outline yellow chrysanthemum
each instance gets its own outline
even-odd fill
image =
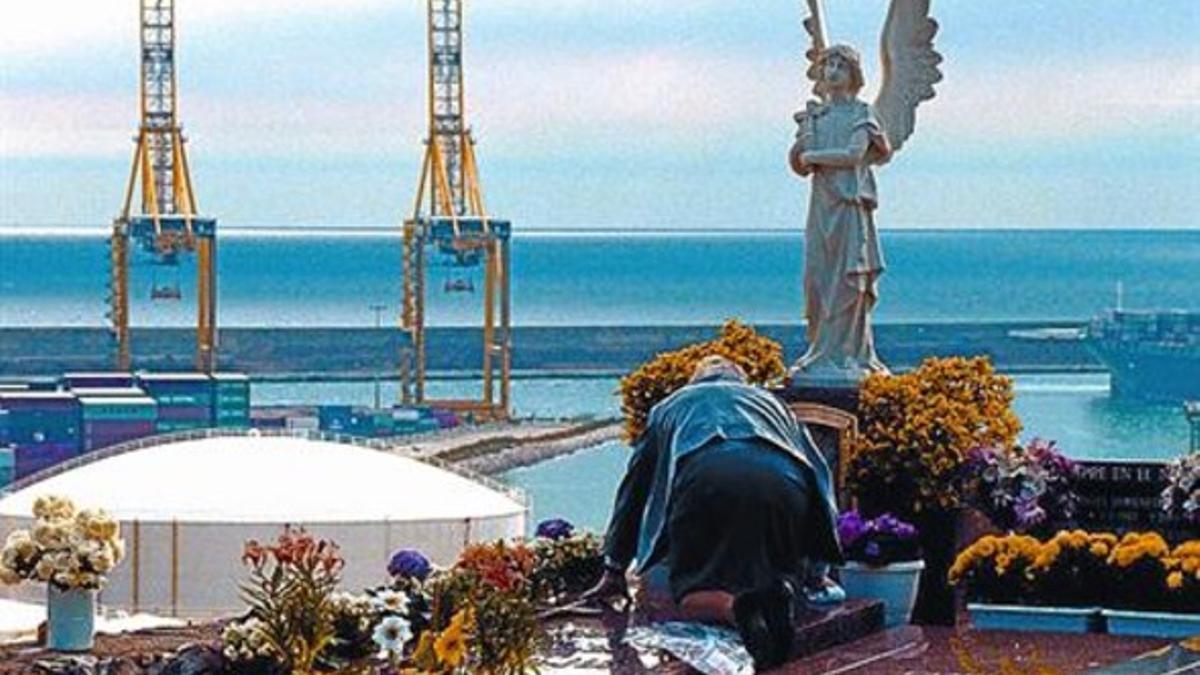
[[[1166,582],[1169,589],[1176,590],[1183,586],[1183,574],[1179,571],[1175,571],[1168,574]]]

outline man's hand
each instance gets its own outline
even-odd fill
[[[624,573],[609,567],[606,567],[602,577],[596,585],[583,594],[582,599],[589,602],[610,602],[616,599],[629,599],[628,585]]]

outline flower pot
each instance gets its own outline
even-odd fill
[[[849,562],[839,568],[840,581],[849,598],[877,599],[884,603],[885,619],[885,627],[889,628],[908,623],[917,598],[918,582],[925,565],[924,561],[915,561],[894,563],[882,566],[872,566],[856,562]]]
[[[52,584],[48,584],[48,623],[46,647],[52,650],[68,652],[89,651],[93,646],[96,590],[90,589],[74,589],[62,590]]]
[[[912,517],[919,530],[919,538],[926,568],[922,571],[916,604],[913,611],[912,620],[916,624],[952,626],[956,624],[956,608],[954,591],[948,582],[948,574],[958,550],[960,518],[960,510],[927,511]]]
[[[967,607],[974,628],[981,630],[1008,630],[1075,633],[1103,632],[1104,619],[1099,608],[1048,607],[1021,605],[1010,605],[975,603],[969,603]]]
[[[1102,613],[1108,624],[1108,632],[1115,635],[1169,638],[1186,638],[1200,635],[1200,614],[1103,609]]]

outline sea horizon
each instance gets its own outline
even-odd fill
[[[803,235],[804,225],[759,227],[678,228],[659,226],[517,226],[512,229],[513,238],[645,236],[658,237],[752,236]],[[910,225],[879,226],[882,233],[924,234],[1009,232],[1020,233],[1175,233],[1200,232],[1200,225],[1101,226],[1077,224],[1051,226],[1031,225],[980,226]],[[218,221],[219,232],[221,236],[287,237],[380,237],[391,238],[400,236],[400,224],[288,224],[284,225],[222,224]],[[111,231],[109,225],[69,224],[25,224],[0,224],[0,237],[106,237]]]

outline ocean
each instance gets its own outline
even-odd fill
[[[883,231],[888,270],[881,284],[880,322],[1043,320],[1079,322],[1113,305],[1120,282],[1124,307],[1200,309],[1200,231]],[[517,233],[513,243],[513,308],[517,326],[712,324],[731,316],[754,322],[796,322],[800,318],[802,241],[800,233]],[[388,231],[329,232],[262,230],[224,233],[219,250],[219,324],[225,326],[371,326],[376,319],[371,304],[385,304],[393,317],[399,303],[400,265],[398,236]],[[1016,407],[1028,437],[1050,438],[1075,457],[1174,457],[1186,449],[1187,427],[1177,407],[1111,400],[1106,374],[1018,374]],[[106,321],[107,246],[103,236],[0,229],[0,326],[103,326]],[[565,515],[593,528],[603,525],[628,449],[611,444],[508,473],[504,478],[531,491],[536,516]],[[513,384],[516,413],[543,417],[616,416],[615,379],[559,379],[519,380]],[[135,261],[132,288],[134,325],[187,326],[193,323],[194,269],[157,267],[140,258]],[[254,404],[339,403],[370,405],[374,388],[371,382],[257,383]],[[471,326],[480,314],[478,295],[441,293],[445,280],[471,278],[481,287],[478,271],[436,266],[431,269],[430,323]],[[185,302],[151,302],[151,284],[180,283]],[[445,380],[430,385],[433,396],[472,393],[478,382]],[[384,401],[396,400],[395,383],[382,383]]]
[[[1015,409],[1024,426],[1023,439],[1039,437],[1056,441],[1065,452],[1076,458],[1172,458],[1187,450],[1188,427],[1178,406],[1117,401],[1109,398],[1107,374],[1062,374],[1020,374],[1015,376]],[[527,491],[532,497],[534,518],[561,516],[591,528],[603,527],[630,450],[622,443],[611,443],[508,472],[501,478]],[[616,378],[549,378],[513,381],[514,406],[519,414],[542,417],[611,416],[619,415]],[[375,391],[373,382],[338,382],[334,383],[262,383],[254,385],[255,404],[314,404],[320,402],[370,405]],[[466,380],[430,382],[430,395],[440,397],[477,395],[479,382]],[[394,400],[398,392],[394,382],[380,383],[382,400]]]
[[[882,238],[888,270],[882,281],[878,322],[1085,319],[1114,304],[1117,282],[1122,282],[1126,307],[1200,308],[1200,231],[910,231],[884,230]],[[799,232],[679,234],[641,233],[517,233],[513,243],[513,312],[516,325],[714,324],[731,315],[758,322],[781,323],[800,321],[802,238]],[[386,304],[391,317],[398,313],[400,288],[399,238],[388,231],[367,231],[353,235],[281,230],[223,233],[218,251],[219,326],[370,326],[375,320],[372,304]],[[36,236],[26,230],[0,229],[0,326],[106,326],[108,262],[107,242],[100,234]],[[133,325],[188,326],[194,323],[194,270],[189,264],[162,268],[137,255],[131,285]],[[432,324],[474,325],[480,312],[478,294],[441,292],[446,280],[471,279],[481,289],[480,271],[432,266],[429,314]],[[185,302],[151,301],[151,285],[179,283]]]

